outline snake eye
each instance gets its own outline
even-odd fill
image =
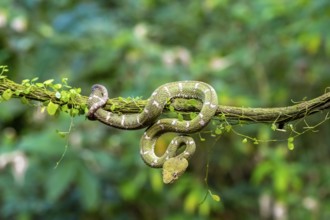
[[[172,175],[174,179],[177,179],[178,177],[178,173],[176,172],[175,171]]]

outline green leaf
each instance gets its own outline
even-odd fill
[[[294,140],[294,137],[289,137],[287,143],[287,145],[289,150],[294,150],[294,142],[293,144]]]
[[[116,109],[116,105],[114,104],[112,104],[110,108],[111,111],[114,111]]]
[[[259,144],[258,139],[254,138],[253,140],[254,140],[253,144],[257,144],[255,145]]]
[[[31,82],[34,82],[38,80],[40,78],[36,77],[32,79]]]
[[[200,141],[202,141],[202,142],[206,140],[206,139],[202,137],[200,133],[199,134]]]
[[[57,90],[62,88],[62,84],[56,84],[52,87],[56,90]]]
[[[211,190],[208,190],[209,194],[210,194],[212,199],[217,202],[220,202],[220,196],[217,195],[212,193]]]
[[[247,143],[248,139],[247,141],[247,138],[244,138],[242,141],[242,143]]]
[[[51,83],[55,80],[54,79],[50,79],[43,82],[44,85],[48,85],[53,84]]]
[[[67,85],[68,78],[62,78],[62,80],[61,80],[63,84]]]
[[[44,84],[42,83],[36,83],[35,85],[40,88],[44,87]]]
[[[21,102],[24,104],[29,104],[29,100],[24,96],[21,98]]]
[[[67,110],[69,109],[67,104],[61,106],[61,111],[65,112],[69,111]]]
[[[15,91],[15,95],[18,96],[24,91],[18,89]]]
[[[60,94],[61,94],[61,100],[64,102],[68,102],[70,98],[70,94],[66,91],[62,90]]]
[[[7,101],[8,100],[12,97],[13,92],[9,89],[6,89],[3,93],[2,95],[3,99]]]
[[[59,105],[54,103],[50,101],[48,105],[47,106],[47,111],[49,115],[55,115],[56,112],[59,106]]]
[[[225,128],[226,131],[229,132],[231,131],[232,127],[231,125],[226,125]]]
[[[73,116],[79,115],[79,110],[78,109],[72,108],[70,112],[70,115]]]
[[[220,116],[220,120],[224,120],[225,122],[226,118],[225,114],[221,114]]]
[[[29,79],[25,79],[21,81],[23,82],[20,84],[28,86],[31,84],[29,84],[30,80]]]
[[[215,130],[215,134],[219,135],[222,134],[222,129],[219,127],[218,126]]]
[[[56,133],[61,137],[63,138],[67,136],[69,133],[67,132],[63,132],[56,129]]]
[[[22,92],[25,94],[29,94],[31,89],[30,85],[29,87],[25,88],[26,89]]]
[[[277,128],[277,127],[274,123],[271,125],[271,128],[274,132]]]

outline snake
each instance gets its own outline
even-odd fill
[[[136,129],[146,128],[146,129],[140,140],[140,154],[144,162],[151,167],[156,168],[163,168],[163,183],[172,183],[180,177],[184,173],[188,166],[188,159],[194,154],[196,147],[195,141],[188,135],[202,130],[211,120],[215,114],[218,107],[218,102],[217,93],[211,85],[200,81],[178,81],[161,85],[155,90],[148,99],[144,108],[140,113],[124,114],[119,114],[108,111],[102,108],[108,102],[108,92],[105,86],[98,84],[92,86],[92,91],[87,102],[88,111],[86,117],[91,120],[97,120],[106,125],[121,129],[131,130]],[[197,99],[203,102],[202,107],[199,113],[191,120],[180,120],[177,118],[163,118],[159,119],[168,101],[175,98]],[[168,132],[173,132],[177,134],[170,142],[164,154],[159,156],[155,152],[156,141],[159,137]],[[184,150],[179,153],[179,149],[184,147]]]

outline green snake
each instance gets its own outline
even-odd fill
[[[217,95],[213,87],[203,82],[195,81],[179,81],[162,85],[155,90],[150,97],[145,107],[141,113],[133,114],[116,114],[101,108],[106,104],[108,97],[108,92],[106,88],[99,84],[93,85],[92,90],[87,103],[89,110],[86,117],[91,120],[97,120],[107,125],[122,129],[138,129],[148,127],[141,138],[140,143],[140,154],[145,163],[152,167],[163,167],[163,179],[164,183],[171,183],[180,177],[184,172],[188,165],[188,159],[192,156],[195,151],[195,142],[191,137],[186,135],[197,132],[204,128],[209,122],[216,112],[218,105]],[[174,98],[197,99],[202,101],[203,105],[198,115],[191,120],[181,120],[173,118],[167,118],[157,119],[161,114],[167,102]],[[170,143],[166,151],[163,155],[159,156],[155,154],[155,147],[157,139],[163,134],[169,132],[174,132],[179,134]],[[185,145],[184,151],[178,154],[177,149]]]

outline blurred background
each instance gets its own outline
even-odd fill
[[[299,0],[293,1],[271,0],[232,1],[224,0],[183,1],[163,0],[82,0],[78,1],[60,0],[55,1],[37,0],[0,0],[0,65],[9,65],[8,77],[16,82],[37,77],[42,81],[53,78],[58,82],[67,77],[70,85],[82,88],[82,95],[89,95],[91,86],[95,83],[101,83],[109,88],[111,97],[142,97],[146,100],[153,90],[164,83],[181,80],[199,80],[211,84],[218,93],[220,104],[241,107],[276,107],[285,106],[323,94],[330,85],[329,61],[330,49],[330,0]],[[0,104],[0,219],[168,219],[330,219],[330,128],[329,121],[294,139],[294,150],[289,150],[287,142],[290,132],[273,131],[270,124],[236,125],[233,131],[212,136],[212,125],[196,136],[198,150],[190,161],[189,170],[173,185],[163,185],[161,178],[161,170],[148,168],[139,157],[139,139],[144,130],[130,131],[117,130],[98,123],[86,120],[84,116],[74,117],[62,113],[57,117],[50,117],[35,106],[22,104],[20,100],[12,100]],[[312,126],[322,121],[327,115],[323,112],[292,123],[294,129],[300,133],[308,125]],[[259,143],[246,142],[240,134],[259,139]],[[220,203],[212,199],[210,192],[221,197]],[[65,132],[70,130],[70,134],[63,138],[57,131]],[[204,181],[208,173],[208,182]]]

